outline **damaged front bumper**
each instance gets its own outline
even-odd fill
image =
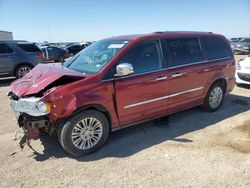
[[[37,139],[40,135],[41,132],[49,132],[50,127],[51,123],[50,124],[49,117],[50,109],[47,105],[47,103],[41,101],[40,98],[32,97],[22,98],[18,99],[11,96],[11,103],[10,103],[12,110],[16,113],[16,117],[19,127],[23,128],[24,134],[24,135],[20,142],[20,147],[23,148],[25,143],[29,144],[29,140],[32,139]]]
[[[27,114],[18,112],[16,116],[19,127],[21,127],[23,130],[24,135],[23,136],[19,143],[21,148],[23,148],[25,144],[25,143],[29,146],[31,145],[29,144],[31,139],[35,139],[39,138],[41,132],[49,132],[50,123],[49,120],[48,116],[34,117]]]
[[[50,123],[49,122],[49,118],[46,116],[38,117],[34,117],[24,113],[21,113],[18,117],[18,119],[17,119],[19,127],[23,128],[25,133],[29,139],[35,139],[39,137],[39,133],[42,132],[48,132]]]

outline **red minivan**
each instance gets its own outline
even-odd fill
[[[45,65],[38,65],[24,77],[13,82],[9,93],[12,108],[16,114],[19,126],[23,127],[27,141],[32,138],[38,138],[41,132],[57,133],[60,144],[65,151],[74,156],[79,156],[91,153],[102,147],[106,141],[110,132],[129,126],[161,117],[196,106],[200,106],[207,111],[216,111],[221,105],[226,94],[232,91],[235,81],[235,60],[227,40],[224,36],[207,32],[157,32],[149,34],[121,36],[101,40],[84,49],[61,66]]]

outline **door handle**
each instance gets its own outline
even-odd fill
[[[179,77],[185,74],[183,73],[176,73],[171,76],[173,77]]]
[[[169,77],[166,76],[162,76],[164,77],[159,77],[154,80],[157,81],[165,80]]]
[[[204,72],[208,72],[212,70],[211,68],[207,68],[203,69]]]

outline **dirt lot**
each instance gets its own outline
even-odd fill
[[[41,140],[32,141],[32,145],[37,153],[26,147],[22,151],[18,145],[18,141],[13,139],[17,128],[15,117],[9,106],[9,101],[6,96],[10,83],[14,79],[2,79],[0,83],[0,120],[1,124],[0,133],[0,187],[250,187],[250,86],[235,87],[234,91],[226,97],[225,102],[221,109],[215,113],[207,113],[197,108],[192,109],[172,115],[168,124],[161,125],[156,121],[122,130],[111,134],[110,138],[104,148],[97,153],[77,159],[71,158],[60,148],[56,137],[43,136]]]

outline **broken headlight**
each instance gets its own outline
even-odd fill
[[[49,113],[51,110],[51,104],[50,103],[46,103],[42,101],[38,101],[40,102],[36,102],[36,106],[39,111],[43,113]]]
[[[11,100],[11,105],[12,109],[16,112],[21,112],[26,113],[33,116],[41,116],[49,114],[51,110],[51,105],[52,104],[41,101],[40,102],[40,98],[32,97],[28,97],[30,98],[22,98],[16,101],[15,100]]]

